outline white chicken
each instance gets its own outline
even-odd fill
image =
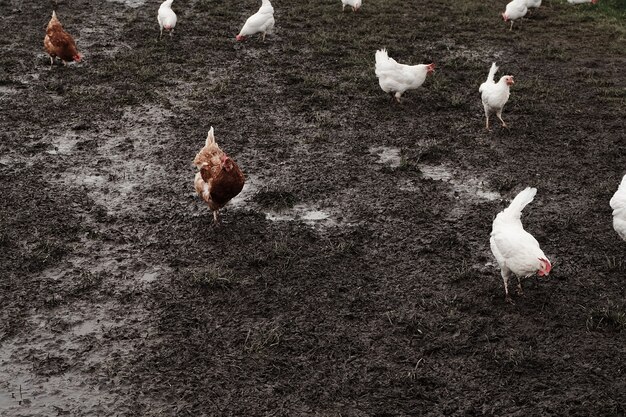
[[[160,6],[158,12],[157,18],[160,28],[160,34],[159,39],[161,39],[164,30],[168,31],[172,37],[174,28],[177,22],[177,17],[171,7],[173,0],[165,0]]]
[[[599,1],[597,0],[566,0],[571,4],[577,4],[590,3],[595,4]]]
[[[269,0],[262,0],[262,4],[259,10],[253,15],[248,18],[245,23],[240,32],[236,37],[236,41],[243,41],[246,37],[261,32],[263,41],[265,40],[266,33],[271,33],[274,27],[275,21],[273,14],[274,14],[274,10]]]
[[[379,84],[382,90],[387,93],[395,94],[395,98],[400,104],[400,98],[405,91],[418,88],[425,82],[427,75],[433,73],[435,68],[435,63],[427,64],[411,65],[399,64],[393,59],[389,57],[385,49],[380,49],[375,54],[375,73],[379,80]]]
[[[497,84],[495,81],[494,76],[498,69],[495,62],[493,62],[486,81],[480,85],[479,89],[486,117],[486,127],[489,131],[489,115],[494,112],[502,123],[502,127],[508,127],[502,118],[502,111],[510,96],[510,86],[514,83],[513,76],[507,75],[501,77]]]
[[[517,195],[508,207],[497,215],[493,223],[490,244],[492,252],[500,267],[505,289],[506,301],[512,303],[508,290],[508,281],[512,273],[517,276],[518,284],[517,290],[519,294],[523,294],[520,278],[530,276],[536,273],[540,276],[547,276],[550,272],[552,267],[550,262],[540,247],[536,239],[529,233],[525,231],[520,219],[523,208],[532,201],[537,192],[536,188],[528,187]]]
[[[542,2],[542,0],[526,0],[526,6],[529,10],[529,12],[531,8],[538,8],[541,6]]]
[[[344,11],[346,6],[348,6],[352,7],[353,11],[356,12],[359,10],[362,4],[362,0],[341,0],[342,4],[342,11]]]
[[[528,10],[526,0],[514,0],[507,4],[505,11],[502,14],[503,20],[506,22],[510,20],[511,24],[510,30],[512,31],[514,21],[523,18],[527,14]]]
[[[620,185],[610,201],[610,205],[613,210],[613,225],[614,229],[622,239],[626,241],[626,175],[624,175]]]

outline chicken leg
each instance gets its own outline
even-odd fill
[[[491,129],[489,127],[489,110],[487,106],[485,105],[484,104],[484,108],[486,119],[486,129],[487,131],[491,131]]]
[[[501,109],[496,112],[496,114],[497,116],[502,123],[502,125],[504,128],[508,128],[508,127],[504,121],[501,116],[502,114],[502,109]]]
[[[521,296],[525,295],[521,285],[521,281],[519,276],[517,276],[518,285],[517,286],[517,294]]]
[[[507,303],[514,304],[514,303],[509,294],[508,287],[508,281],[511,274],[511,272],[508,268],[504,266],[501,270],[501,274],[503,279],[505,290],[505,300]]]

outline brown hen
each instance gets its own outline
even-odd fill
[[[208,133],[205,145],[195,157],[193,164],[201,170],[196,174],[194,182],[196,191],[204,200],[213,212],[215,225],[219,222],[219,210],[242,191],[245,181],[244,175],[236,163],[220,149],[215,140],[213,130],[212,126]]]
[[[57,17],[54,10],[46,30],[46,34],[44,40],[44,45],[45,49],[50,56],[51,65],[53,65],[55,56],[61,59],[64,65],[69,61],[74,61],[79,62],[82,58],[77,49],[76,44],[72,36],[65,31]]]

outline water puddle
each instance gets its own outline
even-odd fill
[[[147,0],[108,0],[116,3],[120,3],[132,8],[137,8],[145,4]],[[156,14],[156,10],[155,8],[155,12]]]
[[[378,156],[378,163],[390,166],[391,167],[396,168],[400,166],[402,162],[401,151],[399,148],[381,146],[379,147],[370,147],[369,150],[370,153]]]
[[[12,87],[0,85],[0,95],[6,95],[15,94],[19,91],[17,89]]]
[[[241,192],[229,202],[228,206],[240,208],[248,206],[254,196],[259,190],[260,186],[259,186],[257,178],[252,176],[248,176]]]
[[[503,198],[498,192],[490,190],[486,188],[482,179],[468,175],[463,175],[455,172],[451,169],[441,165],[434,165],[420,164],[419,168],[422,173],[423,178],[431,179],[437,181],[442,181],[451,185],[452,189],[455,194],[461,194],[465,197],[469,197],[478,200],[484,200],[491,201]]]
[[[65,134],[52,141],[52,145],[53,145],[55,149],[46,151],[46,153],[54,155],[68,155],[72,153],[73,148],[79,140],[77,137],[67,134]]]
[[[156,281],[160,277],[170,271],[170,268],[164,267],[155,267],[140,274],[138,281],[148,283]]]
[[[76,325],[71,329],[73,333],[78,336],[82,336],[93,333],[95,332],[97,328],[101,326],[100,320],[92,319],[91,320],[87,320],[80,323]]]
[[[305,204],[298,204],[289,210],[275,211],[269,211],[265,212],[267,219],[271,221],[301,221],[311,226],[318,225],[332,225],[336,224],[329,213]]]

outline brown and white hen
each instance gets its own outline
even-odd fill
[[[205,145],[196,155],[193,164],[201,170],[196,174],[194,182],[195,188],[197,192],[203,199],[213,212],[215,225],[219,222],[219,210],[226,205],[229,201],[240,193],[243,188],[245,181],[245,176],[235,162],[225,153],[221,150],[215,140],[213,127],[211,127],[208,133]]]

